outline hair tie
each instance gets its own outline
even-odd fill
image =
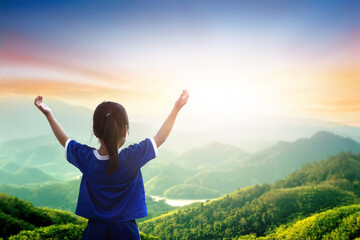
[[[106,117],[109,117],[110,115],[110,113],[108,113],[107,112]]]

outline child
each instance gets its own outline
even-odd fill
[[[83,239],[122,239],[127,240],[140,239],[139,231],[135,219],[147,216],[143,181],[140,168],[158,155],[157,149],[167,138],[170,133],[178,113],[188,100],[189,94],[184,89],[176,102],[170,114],[154,137],[146,139],[137,144],[131,145],[123,149],[119,149],[125,142],[129,126],[127,114],[123,106],[114,102],[103,102],[95,109],[93,117],[93,127],[94,135],[99,138],[100,148],[96,149],[70,139],[56,120],[48,106],[42,102],[42,97],[38,96],[33,104],[46,116],[54,134],[61,145],[65,147],[66,159],[83,173],[81,181],[77,206],[75,214],[89,219],[88,224],[83,233]]]

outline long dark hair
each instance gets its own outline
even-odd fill
[[[129,123],[127,114],[125,108],[121,104],[114,102],[108,101],[104,101],[96,107],[93,116],[93,131],[95,136],[103,141],[108,152],[109,153],[110,163],[107,169],[107,174],[110,175],[116,171],[119,165],[118,160],[118,140],[121,139],[125,126],[129,130]]]

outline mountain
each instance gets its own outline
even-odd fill
[[[21,168],[28,168],[37,169],[44,174],[49,175],[54,180],[68,180],[80,175],[80,172],[74,167],[66,161],[65,156],[64,148],[58,144],[56,138],[54,142],[53,136],[40,136],[27,139],[12,140],[2,144],[7,147],[0,153],[0,170],[9,172],[9,173],[13,174]],[[13,184],[24,184],[28,182],[24,180]],[[0,180],[0,183],[11,183],[5,180],[6,181]]]
[[[80,180],[73,180],[63,183],[48,183],[34,184],[30,186],[18,186],[3,184],[0,185],[0,192],[6,193],[20,198],[29,201],[36,206],[41,207],[47,207],[67,211],[75,212],[75,208],[77,203],[77,199],[79,190]]]
[[[345,190],[351,191],[360,196],[360,183],[356,182],[360,180],[359,174],[360,170],[360,163],[357,154],[347,153],[342,152],[343,153],[330,157],[325,161],[316,162],[312,164],[305,164],[301,169],[294,172],[290,174],[285,178],[274,183],[274,186],[278,188],[287,188],[296,187],[308,184],[317,184],[325,182],[338,187]]]
[[[14,172],[18,171],[21,167],[22,166],[11,161],[2,161],[4,162],[0,162],[0,169],[6,172]]]
[[[180,199],[196,199],[198,198],[203,199],[216,197],[223,193],[223,189],[219,191],[219,188],[215,188],[212,186],[202,186],[198,182],[194,183],[188,183],[187,181],[195,176],[202,173],[220,169],[229,170],[238,164],[240,164],[248,155],[247,153],[236,147],[226,144],[213,142],[177,155],[178,156],[172,155],[166,159],[159,161],[156,159],[145,165],[142,169],[145,185],[146,192],[153,195],[164,196],[165,191],[169,190],[166,195],[168,197]],[[185,186],[191,186],[191,190],[185,190],[183,183],[188,185]],[[194,190],[196,189],[202,192],[201,194]],[[158,156],[161,157],[161,152]],[[174,188],[170,190],[173,186]]]
[[[209,194],[206,198],[211,198],[215,195],[210,193],[214,191],[223,194],[229,193],[239,188],[255,184],[270,183],[282,178],[292,171],[299,169],[302,164],[317,161],[331,155],[344,151],[360,152],[360,144],[349,138],[345,138],[328,132],[320,132],[309,138],[305,138],[292,142],[280,142],[269,148],[253,154],[249,154],[236,147],[226,144],[213,142],[193,149],[181,154],[165,149],[160,149],[159,157],[153,160],[143,167],[142,171],[145,184],[150,194],[162,196],[166,190],[176,185],[187,184],[209,189]],[[51,135],[7,141],[1,144],[0,163],[0,171],[5,172],[0,179],[3,183],[24,184],[29,180],[19,181],[11,176],[20,168],[35,168],[47,174],[56,180],[70,180],[82,174],[64,159],[64,150]],[[189,196],[189,190],[186,194],[176,195],[183,199]],[[6,175],[10,179],[15,179],[16,181],[6,181]],[[31,182],[38,182],[51,180],[45,179]],[[194,192],[193,198],[199,195]],[[168,181],[161,180],[166,178],[171,179]],[[158,184],[160,179],[163,184]]]
[[[183,184],[178,184],[180,185],[175,185],[171,187],[164,191],[163,195],[167,198],[174,199],[183,199],[181,198],[188,199],[201,199],[216,198],[221,196],[221,195],[218,191],[204,187],[198,186],[199,185]]]
[[[249,156],[239,164],[233,166],[232,170],[224,171],[225,170],[199,172],[193,176],[185,180],[185,183],[198,185],[214,189],[224,193],[233,191],[240,187],[244,187],[256,184],[267,183],[271,183],[286,176],[293,171],[298,169],[304,164],[311,163],[339,153],[343,151],[358,153],[360,152],[360,144],[349,138],[345,138],[328,132],[319,132],[309,138],[305,138],[292,142],[280,142],[269,148]]]
[[[250,166],[265,166],[269,169],[271,169],[272,178],[270,175],[268,181],[273,181],[284,177],[291,172],[300,168],[304,164],[322,160],[329,156],[337,154],[341,152],[349,152],[360,153],[360,144],[352,139],[339,136],[329,132],[319,132],[308,138],[304,138],[291,142],[280,142],[272,147],[253,155],[247,159],[247,164]]]
[[[9,184],[13,184],[20,185],[32,183],[41,183],[54,180],[54,178],[47,174],[36,168],[24,167],[22,167],[15,171],[14,173],[0,170],[0,183]],[[6,165],[9,169],[9,164]],[[11,166],[14,167],[14,165]]]
[[[1,225],[0,234],[0,238],[9,239],[11,240],[20,239],[81,239],[82,233],[87,224],[87,220],[67,212],[45,208],[36,208],[31,203],[3,193],[0,193],[0,219]],[[148,240],[156,240],[157,238],[141,233],[141,239]]]
[[[182,167],[200,170],[204,169],[207,170],[217,169],[221,168],[226,169],[231,168],[235,165],[241,163],[241,160],[248,156],[249,154],[240,149],[231,145],[217,142],[212,142],[207,144],[191,150],[186,152],[182,154],[175,160],[178,165]]]
[[[230,145],[218,143],[210,143],[181,154],[165,149],[159,149],[160,155],[142,168],[143,177],[150,194],[157,195],[162,195],[166,189],[179,184],[184,184],[186,179],[191,177],[202,171],[209,171],[209,169],[216,169],[223,168],[230,169],[248,155],[245,152],[237,148]],[[70,180],[82,174],[79,171],[65,160],[64,153],[64,148],[58,144],[56,140],[52,135],[33,137],[26,139],[11,140],[3,143],[4,149],[0,154],[0,170],[6,171],[10,174],[3,174],[3,178],[0,178],[0,183],[11,183],[16,184],[35,183],[33,182],[6,180],[5,175],[10,177],[18,168],[27,167],[25,168],[33,167],[49,175],[56,180],[62,181]],[[167,188],[157,184],[160,178],[170,178],[171,180],[166,182]],[[156,176],[159,177],[156,182],[154,181]],[[211,190],[218,191],[218,189],[213,189],[210,187]],[[215,196],[210,193],[208,197]],[[45,179],[43,181],[47,181],[50,179]],[[41,181],[34,181],[36,183]]]
[[[319,161],[329,156],[337,154],[343,151],[360,152],[360,144],[350,138],[346,138],[327,132],[319,132],[310,137],[299,139],[293,142],[286,142],[282,141],[262,151],[251,154],[246,153],[240,149],[227,144],[213,142],[188,151],[174,158],[170,158],[156,163],[156,160],[146,165],[143,169],[146,190],[151,194],[159,196],[164,196],[165,191],[176,185],[180,186],[175,189],[177,194],[168,194],[166,195],[183,199],[200,197],[201,196],[194,191],[186,191],[180,185],[195,186],[208,189],[210,191],[202,191],[202,193],[208,192],[210,194],[200,194],[206,199],[214,198],[214,193],[217,192],[221,195],[232,192],[239,188],[264,183],[271,183],[298,169],[304,164]],[[184,190],[182,195],[180,189]]]
[[[306,165],[286,178],[271,185],[266,184],[243,188],[225,196],[193,208],[176,210],[167,214],[147,221],[139,225],[140,229],[146,233],[152,234],[163,239],[216,239],[233,238],[254,234],[258,237],[265,236],[273,232],[276,227],[306,218],[335,207],[346,206],[358,203],[360,195],[359,187],[360,177],[359,173],[360,161],[360,154],[346,153],[341,153],[320,162]]]
[[[155,176],[157,176],[168,177],[172,179],[172,181],[178,184],[182,183],[184,180],[194,174],[196,171],[192,169],[186,169],[182,167],[179,166],[176,162],[172,161],[167,161],[169,162],[158,164],[153,164],[153,162],[150,162],[143,167],[142,170],[144,178],[144,181],[148,181],[146,180]]]
[[[168,189],[177,184],[178,183],[171,178],[167,176],[164,176],[158,175],[156,176],[155,176],[146,182],[144,186],[146,190],[146,193],[152,195],[156,196],[160,196],[163,195],[164,191]]]
[[[57,141],[55,137],[51,135],[40,136],[23,139],[10,140],[1,144],[2,148],[0,152],[0,170],[1,170],[13,173],[22,167],[33,167],[38,169],[53,177],[55,179],[62,181],[70,180],[81,175],[80,171],[66,161],[64,149]],[[165,149],[159,149],[160,155],[155,161],[155,167],[157,162],[167,162],[167,160],[175,158],[178,154],[172,151]],[[90,143],[85,143],[91,146],[97,146]],[[126,146],[130,144],[127,141]],[[8,182],[0,182],[1,183],[10,183]],[[155,168],[154,171],[158,171]]]
[[[204,187],[218,191],[223,195],[232,192],[240,187],[243,187],[259,183],[259,179],[253,179],[254,175],[259,172],[258,168],[247,167],[241,170],[236,169],[228,170],[205,170],[197,173],[185,179],[184,182],[186,184],[190,184]]]
[[[50,135],[39,135],[27,138],[12,139],[7,141],[5,141],[1,144],[2,146],[2,150],[0,154],[3,156],[10,156],[14,154],[14,153],[18,153],[23,151],[27,151],[35,148],[41,146],[45,146],[49,145],[58,144],[57,140],[54,136],[49,134]]]
[[[305,163],[311,163],[315,161],[320,161],[328,156],[337,154],[342,151],[349,152],[349,151],[356,152],[360,152],[360,144],[350,138],[346,138],[327,132],[321,131],[323,132],[318,132],[309,138],[304,138],[291,142],[280,142],[272,147],[254,154],[247,159],[248,164],[266,164],[279,166],[279,171],[281,168],[285,169],[287,168],[296,169],[300,167]]]

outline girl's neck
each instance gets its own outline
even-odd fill
[[[109,153],[105,145],[104,141],[100,140],[99,143],[100,141],[100,146],[98,150],[98,153],[103,156],[105,156],[109,155]],[[125,143],[126,137],[123,137],[118,143],[117,147],[118,149]]]
[[[105,146],[106,145],[101,144],[100,149],[99,147],[98,152],[101,156],[105,156],[109,155],[109,154]]]

